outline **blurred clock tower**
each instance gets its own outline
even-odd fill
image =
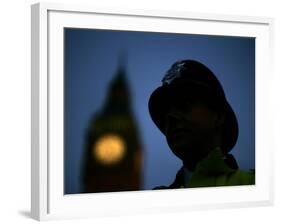
[[[109,85],[105,101],[100,111],[92,116],[86,132],[85,145],[85,154],[83,170],[83,182],[84,188],[83,192],[87,193],[102,192],[128,191],[133,190],[140,190],[142,183],[142,149],[137,124],[134,118],[131,106],[131,96],[126,76],[125,63],[121,61],[114,77]]]

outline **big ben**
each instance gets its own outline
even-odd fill
[[[97,112],[93,114],[86,132],[85,141],[85,154],[83,170],[84,193],[109,192],[139,190],[142,183],[142,148],[138,128],[131,106],[131,97],[124,63],[121,63],[109,85],[107,91],[105,101],[101,109]]]

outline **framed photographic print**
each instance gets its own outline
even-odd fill
[[[273,19],[268,18],[207,14],[183,12],[114,9],[83,6],[39,3],[32,5],[32,170],[32,188],[31,209],[32,217],[39,220],[107,216],[199,209],[267,205],[273,204],[272,126],[268,101],[272,76],[272,39]]]

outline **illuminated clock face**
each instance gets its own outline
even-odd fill
[[[93,156],[101,163],[105,165],[112,165],[117,163],[122,160],[125,154],[126,148],[126,146],[124,140],[119,136],[115,134],[107,134],[98,139],[94,145],[93,146]]]

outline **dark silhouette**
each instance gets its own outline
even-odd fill
[[[233,110],[227,100],[223,89],[220,83],[211,70],[199,62],[192,60],[184,60],[174,63],[167,72],[162,80],[162,86],[158,87],[151,95],[149,101],[149,111],[152,119],[156,125],[165,136],[168,144],[173,153],[182,160],[183,166],[178,172],[174,181],[170,186],[160,186],[153,189],[160,189],[190,187],[225,186],[240,185],[249,185],[255,183],[255,178],[254,171],[243,171],[239,170],[238,165],[234,157],[229,153],[236,143],[239,131],[236,116]]]
[[[132,110],[131,101],[131,95],[124,62],[122,60],[114,77],[110,83],[106,96],[105,101],[100,111],[94,113],[90,120],[89,125],[86,130],[85,141],[85,149],[84,162],[82,168],[83,193],[111,192],[122,191],[140,190],[142,183],[142,146],[138,127]]]

